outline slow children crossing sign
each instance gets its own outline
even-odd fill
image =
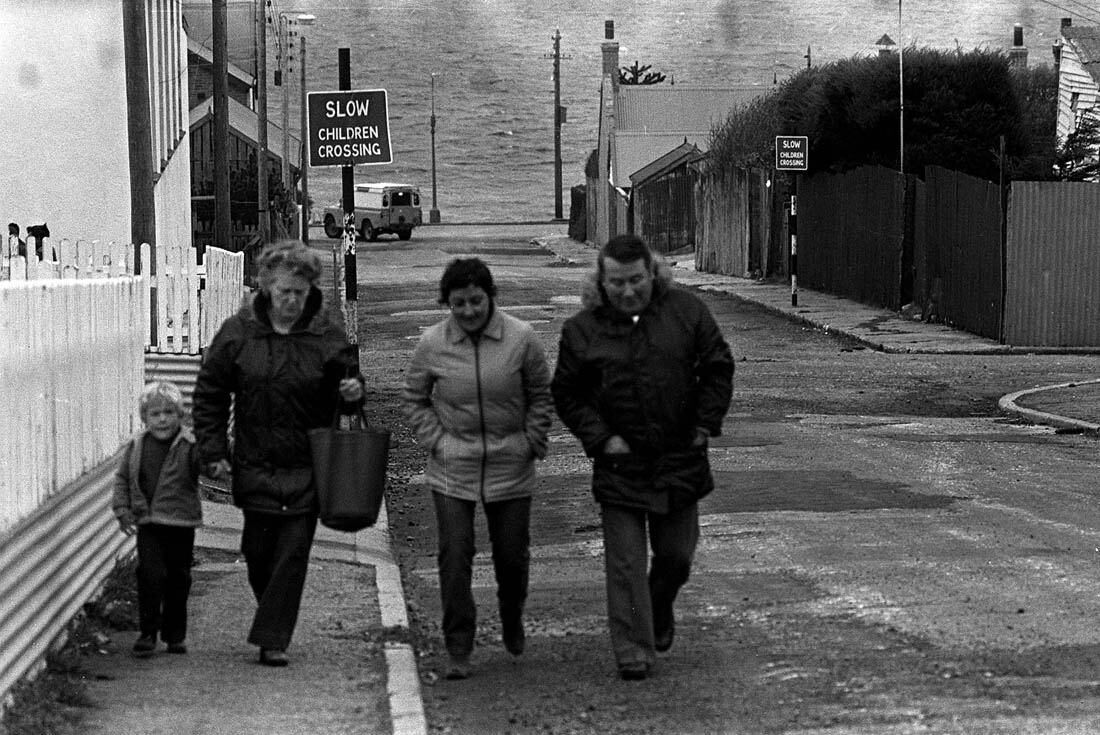
[[[776,162],[775,168],[780,171],[806,171],[808,167],[808,136],[776,136],[775,141]]]
[[[389,133],[387,95],[384,89],[311,92],[307,94],[308,157],[309,165],[314,167],[388,164],[392,162],[392,152]]]

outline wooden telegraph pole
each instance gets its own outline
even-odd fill
[[[227,0],[213,0],[212,8],[213,32],[213,123],[214,133],[212,143],[214,168],[215,224],[213,245],[228,250],[233,250],[228,162],[229,139],[227,74],[228,70],[227,33]]]
[[[352,165],[344,165],[342,169],[342,202],[344,214],[344,233],[343,238],[344,250],[345,294],[344,312],[346,333],[350,344],[357,344],[357,276],[355,243],[356,233],[354,217],[354,170]],[[338,48],[338,59],[339,90],[351,90],[350,59],[350,48]]]
[[[554,132],[554,166],[555,180],[554,203],[554,218],[563,219],[562,184],[561,136],[562,114],[560,87],[560,42],[561,38],[560,29],[556,29],[554,40],[554,99],[555,109]]]
[[[126,0],[123,5],[124,27],[126,36],[125,57],[131,213],[131,241],[135,248],[134,261],[137,265],[136,272],[141,273],[143,265],[140,261],[140,245],[144,242],[150,243],[150,260],[155,264],[155,230],[154,171],[150,112],[145,4],[143,0]],[[150,263],[149,274],[156,273]]]
[[[258,48],[256,65],[257,95],[257,114],[258,118],[257,133],[257,205],[258,229],[261,245],[270,242],[270,227],[268,173],[267,163],[268,155],[268,135],[266,37],[267,15],[265,3],[261,3],[257,21],[257,38]]]

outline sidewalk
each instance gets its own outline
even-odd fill
[[[407,622],[399,572],[390,550],[385,507],[376,526],[352,535],[318,527],[297,629],[290,649],[291,665],[281,670],[258,665],[256,648],[245,642],[254,606],[239,548],[242,516],[237,507],[204,501],[204,527],[198,532],[188,635],[189,654],[181,656],[166,654],[162,646],[153,658],[135,659],[128,653],[137,632],[116,634],[111,654],[91,659],[90,695],[101,706],[89,712],[87,733],[191,733],[195,735],[280,735],[316,733],[422,735],[426,727],[414,653],[407,643]]]
[[[705,273],[695,270],[693,254],[666,257],[674,268],[674,278],[679,283],[704,290],[731,295],[797,321],[847,336],[869,347],[883,352],[925,354],[1100,353],[1100,349],[1025,348],[1010,346],[940,324],[932,324],[907,318],[898,313],[808,289],[798,289],[798,306],[791,306],[791,292],[788,284]],[[1100,432],[1100,384],[1099,380],[1046,386],[1008,393],[1000,401],[1001,409],[1019,415],[1030,421],[1070,431]],[[595,266],[596,249],[563,236],[541,243],[565,261]]]

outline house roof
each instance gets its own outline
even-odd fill
[[[740,86],[720,88],[705,88],[656,84],[652,85],[618,85],[615,125],[617,131],[639,132],[708,131],[725,121],[731,109],[748,103],[769,91],[769,86]]]
[[[196,55],[204,62],[213,65],[213,50],[189,38],[188,41],[188,53]],[[240,67],[230,61],[227,66],[229,76],[236,79],[248,87],[252,87],[254,83],[255,79],[252,75]]]
[[[1062,36],[1068,44],[1072,46],[1080,62],[1086,71],[1092,76],[1093,80],[1100,84],[1100,26],[1064,26],[1061,30]]]
[[[696,146],[700,152],[705,152],[709,147],[710,130],[704,132],[698,131],[674,131],[654,133],[628,132],[616,132],[615,137],[615,153],[611,175],[611,182],[618,186],[627,186],[636,173],[685,143]]]
[[[258,144],[258,117],[256,113],[230,97],[229,101],[229,127],[241,136],[254,144]],[[189,126],[192,130],[205,121],[208,117],[212,117],[213,99],[207,99],[192,108],[190,112],[190,122]],[[269,119],[268,124],[269,153],[281,159],[281,150],[282,128]],[[301,141],[292,132],[289,136],[289,143],[292,151],[297,151]]]
[[[656,178],[689,161],[701,158],[702,154],[698,146],[685,140],[680,145],[661,156],[647,165],[629,175],[632,186],[637,186],[651,179]]]

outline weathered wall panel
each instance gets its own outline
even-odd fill
[[[1005,341],[1010,344],[1033,346],[1100,346],[1100,188],[1100,184],[1088,182],[1012,182],[1007,222],[1007,270],[1005,304]]]

